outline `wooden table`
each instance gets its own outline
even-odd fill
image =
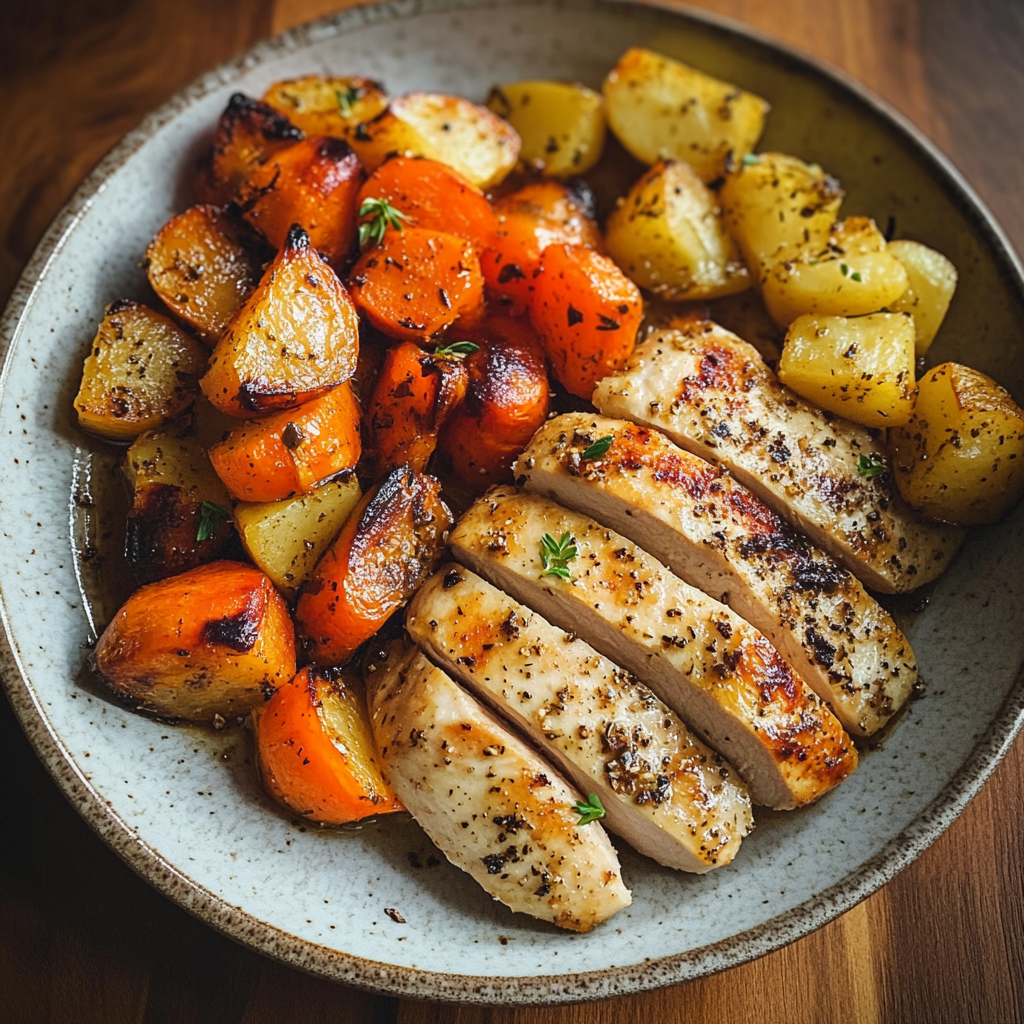
[[[633,997],[552,1009],[475,1009],[388,999],[314,979],[246,951],[185,914],[137,878],[78,818],[39,765],[4,700],[0,705],[0,1020],[90,1022],[280,1021],[427,1024],[626,1022],[1023,1021],[1024,1008],[1024,736],[954,827],[894,882],[828,927],[761,960],[707,979]],[[5,298],[49,220],[87,171],[120,136],[192,77],[276,31],[347,5],[335,0],[30,0],[2,5],[0,16],[0,123],[5,159],[0,164],[0,300]],[[844,68],[900,108],[944,149],[979,190],[1020,250],[1024,248],[1024,10],[1016,0],[702,0],[700,6],[734,17]]]

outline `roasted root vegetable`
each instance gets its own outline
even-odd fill
[[[465,359],[469,380],[466,396],[442,430],[440,448],[447,470],[471,493],[478,494],[494,483],[511,482],[511,466],[535,432],[546,420],[549,403],[549,387],[543,354],[536,336],[527,324],[510,318],[491,317],[473,334],[480,348]]]
[[[609,126],[629,152],[648,165],[665,158],[690,162],[704,182],[710,182],[722,176],[730,162],[742,160],[754,147],[761,134],[769,105],[765,100],[686,65],[645,49],[633,48],[627,51],[607,76],[603,86]]]
[[[914,403],[914,331],[912,319],[906,314],[876,313],[866,316],[850,318],[835,316],[801,316],[790,326],[777,370],[780,381],[801,396],[823,408],[866,426],[885,427],[904,423],[910,418]]]
[[[310,245],[305,230],[294,224],[282,249],[216,346],[201,384],[205,395],[214,406],[231,416],[244,417],[295,408],[348,380],[356,369],[358,354],[358,317],[352,301],[341,282]]]
[[[608,218],[605,235],[608,252],[635,283],[663,299],[673,301],[713,299],[744,291],[751,285],[748,270],[732,240],[725,231],[714,196],[689,164],[679,161],[658,162],[633,187]]]
[[[469,377],[462,359],[456,354],[449,355],[428,353],[412,342],[401,342],[388,350],[372,396],[367,406],[365,418],[367,440],[366,453],[375,477],[404,464],[415,470],[424,469],[437,444],[439,430],[466,395]]]
[[[312,667],[302,669],[293,679],[279,687],[269,701],[253,710],[252,721],[258,766],[265,789],[276,801],[305,818],[322,825],[339,825],[404,809],[382,776],[372,738],[363,684],[354,674]]]
[[[396,338],[424,341],[442,333],[459,319],[473,323],[482,315],[484,296],[480,263],[472,244],[465,238],[424,228],[403,227],[400,223],[385,228],[379,243],[364,253],[352,270],[350,277],[352,296],[359,309],[376,329]]]
[[[281,150],[256,169],[239,191],[238,200],[246,219],[277,249],[284,247],[292,224],[299,224],[306,230],[310,245],[337,267],[346,260],[354,246],[356,235],[357,194],[366,176],[359,161],[345,140],[328,137],[312,137]]]
[[[639,290],[611,259],[581,246],[553,245],[544,249],[529,305],[531,320],[540,338],[556,378],[572,394],[589,400],[598,380],[625,364],[634,347],[643,312]]]
[[[395,470],[366,496],[320,562],[300,595],[296,609],[296,623],[311,662],[330,665],[342,664],[383,625],[390,615],[405,603],[442,560],[453,518],[440,496],[440,485],[436,479],[404,467]]]
[[[291,598],[312,572],[317,562],[334,538],[340,531],[362,496],[358,482],[354,477],[329,482],[306,494],[279,501],[254,503],[244,502],[237,504],[234,510],[234,520],[246,552],[256,565],[265,572],[280,591]]]
[[[112,690],[141,709],[165,717],[204,721],[246,714],[295,674],[295,646],[293,626],[284,602],[264,573],[246,564],[219,560],[177,576],[149,584],[136,591],[120,609],[96,644],[96,666]]]
[[[585,174],[596,164],[602,154],[606,133],[604,102],[600,94],[577,82],[534,80],[517,82],[493,87],[487,101],[488,108],[511,124],[521,139],[520,161],[528,169],[559,178]]]
[[[487,109],[460,97],[424,92],[413,92],[393,99],[385,110],[351,136],[350,141],[366,168],[372,171],[390,155],[417,156],[437,160],[452,167],[479,189],[487,189],[501,182],[516,165],[520,146],[519,138],[511,126]]]
[[[262,101],[274,108],[308,136],[327,136],[347,139],[358,130],[360,125],[371,120],[387,107],[387,96],[381,85],[368,78],[353,76],[340,77],[316,75],[307,75],[300,78],[276,82],[268,88]]]
[[[233,497],[241,501],[258,502],[275,501],[313,490],[316,486],[346,470],[354,469],[361,455],[360,410],[350,386],[344,384],[296,409],[245,423],[209,451],[213,467]]]
[[[1001,386],[983,373],[949,361],[927,372],[921,379],[912,417],[906,424],[890,432],[892,473],[902,496],[910,505],[932,518],[963,525],[997,522],[1018,502],[1024,490],[1024,412]]]
[[[908,312],[913,315],[916,335],[915,350],[918,357],[926,354],[943,321],[955,291],[958,276],[954,264],[942,254],[920,243],[906,240],[896,240],[888,244],[888,252],[898,260],[906,270],[908,285],[904,293],[887,306],[894,312]]]
[[[81,429],[112,440],[130,441],[146,430],[155,429],[184,412],[197,396],[199,379],[206,361],[206,352],[201,344],[167,317],[133,300],[117,300],[108,307],[84,363],[82,380],[74,405]]]
[[[125,461],[125,472],[133,498],[127,521],[125,550],[127,559],[139,581],[145,583],[182,573],[219,557],[233,534],[227,493],[195,436],[187,429],[144,432],[129,449]]]
[[[208,205],[197,205],[174,217],[163,226],[147,250],[145,262],[149,281],[154,291],[176,317],[194,330],[207,344],[214,345],[241,306],[255,288],[261,276],[264,246],[261,239],[242,221],[227,209]]]

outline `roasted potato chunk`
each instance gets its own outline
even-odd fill
[[[949,361],[927,372],[921,380],[912,416],[907,423],[890,432],[892,471],[900,491],[909,504],[931,518],[966,526],[995,522],[1004,517],[1024,493],[1024,412],[1001,386],[981,372]]]
[[[526,168],[554,177],[565,178],[586,173],[596,164],[602,153],[606,132],[604,101],[600,94],[579,83],[537,80],[511,83],[493,87],[487,101],[488,108],[510,123],[521,139],[520,159]]]
[[[604,234],[608,252],[633,281],[659,298],[671,301],[712,299],[744,291],[751,284],[748,271],[734,243],[724,230],[715,198],[689,164],[677,161],[656,163],[634,186],[608,218]]]
[[[295,674],[295,648],[293,626],[284,602],[265,575],[253,567],[238,562],[218,561],[140,588],[125,603],[103,633],[96,647],[96,666],[113,691],[144,710],[165,717],[204,721],[245,714]]]
[[[351,479],[329,482],[313,491],[290,499],[264,503],[239,503],[234,510],[235,523],[246,551],[259,568],[263,570],[286,596],[291,597],[311,573],[319,559],[343,526],[362,496],[357,479]]]
[[[351,137],[350,142],[366,168],[372,172],[390,154],[426,157],[451,166],[478,188],[487,189],[501,182],[516,165],[521,142],[513,128],[486,108],[459,97],[423,92],[414,92],[393,99],[386,110]]]
[[[355,371],[358,355],[358,315],[347,291],[330,268],[325,265],[309,243],[308,234],[295,224],[284,246],[216,346],[201,385],[208,400],[225,414],[243,417],[290,409],[321,395],[349,379]]]
[[[134,498],[127,520],[126,557],[139,581],[145,583],[181,573],[219,557],[232,535],[228,495],[195,436],[186,429],[154,431],[143,433],[127,451],[125,473]]]
[[[646,164],[673,159],[689,162],[704,182],[715,181],[726,171],[729,160],[739,161],[756,146],[770,105],[760,97],[649,50],[630,48],[606,77],[603,88],[609,126],[629,152]]]
[[[926,355],[943,321],[955,291],[958,277],[956,269],[952,262],[942,254],[920,243],[906,240],[896,240],[888,244],[888,250],[905,268],[908,280],[907,288],[897,299],[887,304],[893,312],[908,312],[913,315],[916,335],[915,350],[918,356]]]
[[[263,102],[276,109],[308,136],[326,136],[348,139],[357,131],[360,125],[373,119],[387,107],[388,98],[382,86],[370,79],[354,76],[343,77],[308,75],[296,79],[279,81],[270,86],[263,97]]]
[[[777,370],[779,379],[794,391],[823,408],[866,426],[887,427],[907,422],[913,410],[914,378],[914,332],[912,319],[905,314],[877,313],[849,319],[837,316],[801,316],[790,326]]]
[[[145,261],[150,284],[157,295],[178,319],[196,331],[200,338],[212,345],[221,337],[232,318],[257,285],[266,253],[262,240],[226,208],[198,204],[173,218],[165,224],[148,248]]]
[[[206,351],[200,343],[165,316],[133,300],[118,300],[108,307],[84,364],[81,386],[74,403],[81,429],[112,440],[132,440],[144,431],[156,428],[185,412],[198,392],[197,384],[206,362]]]

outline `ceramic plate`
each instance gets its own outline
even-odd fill
[[[426,0],[353,10],[277,38],[203,78],[146,120],[91,175],[48,231],[11,301],[0,342],[6,350],[0,407],[4,485],[1,495],[0,604],[7,640],[5,684],[26,732],[68,796],[108,843],[152,884],[218,929],[258,950],[315,973],[394,994],[489,1002],[558,1002],[610,995],[697,977],[753,958],[805,934],[859,901],[901,869],[946,827],[993,769],[1022,721],[1024,602],[1019,595],[1023,514],[991,529],[976,530],[924,609],[906,624],[928,688],[878,748],[864,754],[859,771],[820,804],[795,814],[757,813],[757,826],[733,865],[703,877],[672,873],[622,848],[623,875],[635,894],[632,907],[587,936],[571,935],[507,911],[436,855],[413,822],[393,821],[349,833],[301,828],[276,811],[257,789],[245,733],[170,727],[125,711],[90,683],[82,668],[93,627],[109,613],[110,593],[97,588],[95,560],[73,558],[89,532],[118,528],[98,500],[114,470],[111,453],[78,433],[71,410],[83,359],[104,305],[116,298],[149,295],[138,261],[158,227],[188,203],[187,174],[232,91],[259,95],[271,81],[310,72],[358,73],[382,80],[393,93],[426,88],[482,98],[493,81],[537,77],[576,78],[596,87],[627,44],[648,45],[769,98],[773,108],[761,149],[782,149],[825,165],[847,187],[846,211],[866,214],[948,254],[960,270],[960,287],[932,359],[958,358],[994,376],[1024,399],[1022,270],[989,215],[951,167],[899,117],[847,81],[746,32],[710,19],[626,3],[568,0],[490,3]]]

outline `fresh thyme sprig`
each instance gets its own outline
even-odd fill
[[[860,455],[857,462],[857,470],[859,475],[867,479],[871,479],[884,473],[889,469],[884,459],[876,453],[872,453],[869,455]]]
[[[458,357],[472,355],[479,351],[479,346],[475,343],[467,341],[458,341],[447,345],[439,344],[435,347],[434,354],[438,356],[447,357],[455,356]]]
[[[196,537],[196,542],[203,542],[215,534],[223,521],[231,517],[230,511],[215,503],[204,500],[201,505],[200,516]]]
[[[567,564],[578,556],[578,550],[575,538],[567,530],[558,541],[551,534],[545,534],[541,540],[541,555],[543,570],[540,576],[555,575],[567,581],[572,577]]]
[[[573,810],[580,815],[577,825],[585,825],[601,819],[606,816],[606,812],[597,794],[590,793],[586,801],[579,801],[573,805]]]
[[[340,113],[345,118],[351,117],[352,113],[352,105],[358,100],[360,93],[359,89],[353,86],[349,86],[344,89],[336,88],[335,93]]]
[[[359,244],[362,249],[373,248],[381,243],[389,226],[401,232],[403,226],[402,221],[406,219],[406,215],[402,213],[385,200],[374,198],[367,198],[360,207],[359,218],[370,218],[359,224]]]
[[[583,451],[580,457],[582,461],[587,461],[600,458],[606,454],[610,448],[614,439],[614,435],[608,435],[598,439]]]

